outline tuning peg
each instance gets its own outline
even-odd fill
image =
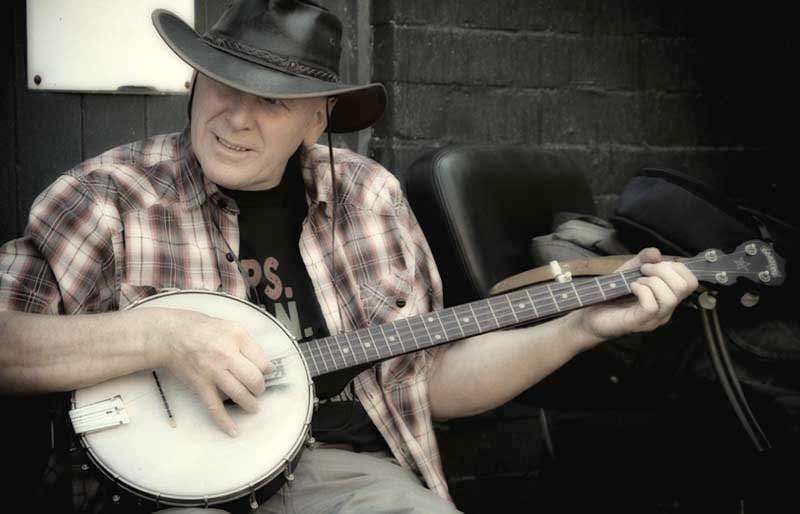
[[[712,310],[716,308],[717,300],[709,291],[705,291],[699,296],[698,301],[699,305],[704,309],[708,310]]]
[[[740,299],[741,304],[746,307],[752,307],[758,304],[760,297],[758,293],[746,292]]]

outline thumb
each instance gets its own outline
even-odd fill
[[[649,263],[659,263],[662,259],[662,254],[656,247],[648,247],[643,249],[633,258],[627,261],[615,271],[624,271],[639,268],[642,264]]]

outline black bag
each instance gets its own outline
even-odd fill
[[[768,214],[762,209],[733,200],[701,180],[673,170],[658,168],[644,168],[640,174],[630,180],[621,193],[610,221],[616,230],[616,238],[633,252],[647,246],[656,246],[666,254],[693,256],[712,247],[728,253],[746,240],[758,239],[772,243],[776,253],[786,260],[786,279],[782,286],[773,289],[745,280],[716,290],[722,311],[728,314],[727,324],[741,328],[742,332],[734,339],[744,348],[760,357],[781,360],[800,361],[800,339],[793,337],[798,333],[790,329],[771,334],[755,328],[770,320],[783,320],[796,323],[798,317],[792,299],[800,287],[799,270],[794,269],[800,243],[800,230],[786,222]],[[744,305],[757,299],[757,305]]]
[[[772,243],[776,252],[786,260],[786,279],[781,287],[769,288],[743,279],[734,285],[714,290],[709,304],[698,304],[703,320],[703,332],[715,373],[741,423],[758,451],[768,450],[777,444],[797,446],[797,425],[800,414],[800,326],[792,299],[798,288],[798,280],[792,266],[800,238],[797,228],[750,205],[735,201],[704,182],[673,170],[647,167],[626,185],[619,198],[611,221],[621,242],[633,250],[654,245],[666,253],[691,257],[709,248],[716,248],[728,253],[745,241],[757,239]],[[758,398],[759,408],[751,409],[746,397]]]
[[[777,252],[787,258],[796,252],[800,238],[798,229],[754,206],[735,201],[705,182],[675,170],[660,168],[645,168],[627,183],[616,204],[615,211],[610,220],[618,232],[618,236],[629,248],[639,248],[650,245],[658,246],[662,251],[677,255],[692,256],[708,248],[716,248],[728,252],[746,240],[759,239],[773,242]]]

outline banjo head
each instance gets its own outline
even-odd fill
[[[281,474],[300,452],[307,437],[313,408],[313,381],[297,345],[286,329],[270,315],[249,303],[226,294],[204,291],[175,291],[151,296],[131,305],[130,309],[167,308],[190,310],[236,322],[248,331],[253,339],[263,347],[271,360],[281,359],[285,375],[276,384],[270,385],[258,399],[260,403],[259,413],[249,413],[235,405],[225,405],[238,428],[238,437],[232,438],[218,428],[195,393],[164,369],[155,370],[175,423],[172,427],[152,370],[138,372],[75,391],[72,400],[75,409],[121,395],[129,423],[81,435],[81,439],[90,457],[102,472],[120,485],[136,494],[163,504],[192,506],[214,504],[229,501],[253,492]]]

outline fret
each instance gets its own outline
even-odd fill
[[[342,344],[339,340],[334,337],[334,341],[340,350],[342,354],[343,360],[346,367],[347,365],[347,356],[351,356],[354,364],[358,361],[353,353],[352,347],[345,338],[346,346]]]
[[[383,345],[387,348],[388,355],[390,356],[397,353],[392,347],[389,343],[388,340],[383,337],[380,332],[379,326],[369,326],[364,329],[369,337],[371,343],[373,347],[378,348],[382,348],[381,341],[383,341]],[[380,353],[383,354],[384,350],[381,349]],[[384,357],[387,355],[381,355]]]
[[[538,318],[539,316],[538,310],[535,304],[535,302],[531,296],[530,292],[530,288],[527,288],[525,291],[526,294],[534,311],[535,316]]]
[[[436,314],[437,320],[438,320],[443,332],[443,337],[445,340],[449,340],[450,336],[442,321],[441,316],[441,311],[437,311],[437,316]]]
[[[342,358],[342,361],[344,365],[339,369],[346,367],[346,360],[344,352],[341,345],[334,339],[335,346],[339,351],[340,354]],[[334,359],[334,364],[338,367],[339,367],[335,360]]]
[[[554,304],[555,308],[557,312],[560,312],[560,309],[557,302],[552,290],[549,284],[546,287],[549,292]]]
[[[461,333],[462,337],[466,337],[466,334],[461,324],[458,314],[455,309],[455,308],[451,309],[448,309],[452,314],[455,322]]]
[[[425,320],[422,320],[422,323],[428,336],[428,339],[431,343],[434,339],[429,329]],[[433,318],[429,317],[430,322],[433,322]]]
[[[583,306],[583,304],[580,298],[580,296],[577,290],[573,281],[570,281],[570,283],[574,292],[576,298],[578,302],[581,307]]]
[[[404,318],[408,326],[416,347],[418,350],[420,347],[418,341],[415,334],[414,333],[413,328],[409,320],[409,318]]]
[[[388,337],[384,328],[385,325],[380,325],[380,329],[384,338],[391,347],[393,345],[395,340],[397,340],[403,352],[407,351],[404,346],[401,339],[397,335],[395,330],[395,335],[388,335]]]
[[[487,305],[491,314],[495,321],[497,327],[498,327],[502,326],[497,317],[491,304],[491,300],[485,302]]]
[[[358,343],[364,349],[365,355],[368,355],[368,350],[371,349],[375,352],[375,359],[368,358],[368,360],[374,360],[380,359],[381,356],[377,349],[369,342],[363,342],[360,335],[360,330],[357,330],[351,333],[355,336]]]
[[[398,321],[394,321],[396,322],[392,322],[391,326],[394,333],[393,335],[397,338],[397,340],[401,342],[402,347],[407,351],[409,350],[403,342],[404,337],[401,333],[400,329],[398,325]]]
[[[630,290],[630,286],[624,274],[624,272],[620,272],[621,277],[622,277],[627,289]]]
[[[606,300],[607,298],[604,291],[603,290],[602,286],[599,281],[597,277],[595,277],[594,280],[598,287],[602,296],[603,300]]]
[[[570,296],[569,298],[565,299],[562,303],[562,311],[567,312],[576,308],[580,307],[580,304],[574,296]]]
[[[346,358],[341,345],[334,337],[330,343],[332,360],[335,369],[342,369],[346,367]],[[340,356],[342,362],[340,366],[339,360]],[[337,349],[338,351],[338,358],[337,355]]]
[[[575,295],[580,307],[586,306],[596,302],[594,286],[591,280],[583,280],[581,281],[573,281],[573,288]]]
[[[522,292],[516,292],[512,294],[517,296],[514,298],[511,293],[508,296],[509,300],[515,307],[515,315],[518,321],[529,321],[533,311],[528,307],[528,302]]]
[[[366,331],[370,338],[371,343],[375,348],[377,353],[378,349],[378,346],[375,341],[374,337],[373,337],[371,332],[370,327],[367,327]],[[388,344],[388,343],[389,342],[384,339],[384,344],[387,348],[388,352],[388,355],[392,355],[392,353],[391,349]]]
[[[558,286],[557,293],[557,298],[559,298],[565,302],[567,302],[570,300],[569,293],[564,291],[569,287],[562,285]]]
[[[502,326],[502,325],[497,317],[490,300],[483,300],[481,307],[489,312],[484,315],[484,323],[490,326],[492,331],[493,330]]]
[[[366,350],[366,348],[362,343],[361,345],[360,340],[356,346],[360,348],[364,354],[365,363],[366,362],[370,361],[370,358]],[[349,338],[348,333],[345,333],[345,337],[349,345],[350,341]]]
[[[335,336],[327,338],[326,343],[329,347],[332,359],[333,367],[335,369],[341,369],[347,366],[347,360],[345,354],[350,352],[349,351],[345,352],[344,347],[340,339]],[[342,364],[340,367],[334,348],[338,350],[340,355],[342,359]],[[338,334],[339,337],[343,334]]]
[[[506,299],[508,302],[511,309],[511,313],[512,313],[514,317],[516,322],[519,323],[519,318],[515,310],[510,298],[510,295],[506,295]]]
[[[497,320],[498,327],[507,326],[511,324],[511,320],[513,317],[513,312],[510,314],[505,313],[505,306],[506,302],[503,302],[505,295],[498,297],[489,299],[488,301],[493,312],[496,322]],[[508,317],[508,322],[504,319]]]
[[[601,284],[596,277],[591,278],[586,281],[587,287],[591,287],[593,297],[590,301],[593,303],[599,303],[603,302],[607,300],[607,296],[603,289]],[[599,291],[599,298],[596,296]]]
[[[364,339],[365,340],[364,344],[368,347],[373,349],[377,357],[384,358],[383,351],[380,346],[372,337],[371,333],[369,332],[369,328],[361,329],[358,331],[360,339]],[[369,336],[369,340],[363,337],[365,331],[368,336]]]
[[[472,318],[475,322],[479,332],[483,331],[482,330],[479,320],[473,308],[472,303],[468,304],[471,314],[472,314]]]
[[[320,349],[320,358],[322,362],[326,369],[326,372],[330,370],[330,369],[327,362],[323,355],[322,350],[322,346],[318,345]],[[328,340],[330,338],[326,338],[321,341],[324,341],[328,348],[329,352],[331,355],[331,357],[333,356],[332,352],[330,352],[330,348]]]
[[[468,305],[462,305],[454,308],[454,312],[458,320],[459,326],[465,335],[471,335],[478,334],[480,331],[474,322],[474,318]],[[460,308],[461,312],[458,312]]]
[[[601,282],[602,286],[601,291],[605,290],[603,294],[604,299],[613,299],[618,297],[622,295],[619,291],[623,289],[618,286],[618,282],[612,277],[600,277],[604,279]]]
[[[318,347],[319,345],[317,341],[312,341],[303,345],[302,348],[306,357],[307,362],[310,360],[316,370],[315,376],[320,375],[321,371],[316,361],[313,350],[314,347]]]
[[[442,328],[445,338],[451,338],[450,332],[451,328],[448,328],[452,321],[449,321],[444,318],[444,315],[448,314],[451,309],[444,309],[437,311],[437,319],[441,328]]]

